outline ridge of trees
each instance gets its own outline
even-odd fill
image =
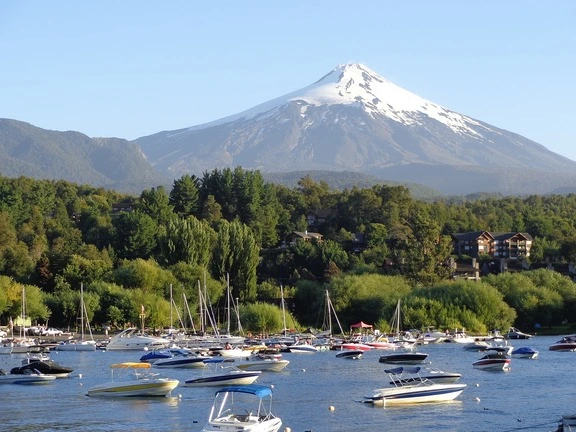
[[[239,168],[208,171],[201,178],[185,175],[175,181],[170,192],[162,186],[144,190],[139,197],[64,181],[0,178],[0,325],[21,314],[21,291],[26,290],[27,312],[31,319],[73,329],[77,324],[80,283],[85,285],[85,300],[90,321],[121,326],[138,323],[141,305],[146,308],[146,324],[156,327],[171,325],[169,286],[174,287],[177,316],[186,317],[186,309],[198,310],[198,285],[206,286],[210,301],[222,315],[227,275],[234,299],[242,303],[247,322],[260,332],[278,331],[280,284],[286,289],[293,324],[319,326],[322,322],[324,291],[328,289],[342,321],[349,324],[362,319],[385,329],[398,299],[403,298],[405,326],[448,328],[464,327],[479,332],[516,324],[524,326],[554,325],[576,315],[576,287],[569,278],[548,270],[487,276],[477,283],[450,280],[451,233],[481,230],[527,232],[533,236],[532,262],[576,262],[576,195],[512,197],[479,196],[475,199],[422,201],[414,199],[404,186],[380,185],[336,191],[306,175],[294,189],[265,182],[260,172]],[[333,216],[317,228],[324,238],[324,242],[288,241],[291,232],[308,230],[307,213],[328,208]],[[114,203],[133,202],[133,212],[112,212]],[[360,232],[366,243],[359,249],[352,240]],[[268,317],[273,309],[276,316],[258,321],[255,312]]]

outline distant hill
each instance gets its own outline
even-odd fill
[[[154,186],[167,185],[171,182],[156,171],[150,164],[138,146],[126,140],[117,138],[91,138],[81,133],[70,131],[65,132],[45,130],[24,122],[8,119],[0,119],[0,174],[11,178],[22,176],[39,179],[56,180],[60,179],[81,184],[103,187],[125,193],[140,194],[142,190]]]
[[[357,172],[347,171],[312,171],[298,171],[282,173],[263,173],[264,179],[271,183],[283,185],[290,188],[294,188],[298,186],[298,181],[309,175],[316,182],[324,181],[333,189],[341,191],[345,189],[350,189],[354,187],[363,188],[371,188],[372,186],[381,184],[391,186],[403,186],[410,190],[412,197],[419,199],[431,199],[441,197],[442,193],[419,184],[402,182],[385,181],[377,177]]]

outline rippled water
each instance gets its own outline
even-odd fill
[[[378,362],[381,351],[367,352],[361,360],[336,359],[334,351],[311,354],[283,354],[291,363],[284,373],[265,372],[258,380],[259,384],[274,385],[274,412],[283,419],[282,432],[288,427],[294,432],[322,431],[554,431],[561,415],[576,413],[576,353],[550,352],[547,347],[559,337],[536,337],[528,341],[514,341],[515,346],[531,346],[541,351],[537,360],[513,359],[510,372],[490,372],[473,369],[472,364],[480,354],[464,351],[459,344],[424,345],[419,351],[429,353],[428,359],[434,367],[463,374],[460,382],[469,385],[455,402],[389,408],[375,407],[357,402],[375,388],[386,386],[388,381],[384,373],[385,365]],[[171,398],[125,399],[92,398],[85,396],[87,387],[109,380],[111,363],[138,360],[142,352],[58,352],[51,355],[57,362],[75,369],[71,378],[57,380],[51,384],[36,386],[0,385],[0,431],[159,431],[186,432],[200,431],[207,418],[215,388],[176,388]],[[182,381],[201,372],[194,370],[162,369],[162,374]],[[1,356],[0,367],[6,370],[20,362],[16,356]]]

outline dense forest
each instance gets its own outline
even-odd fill
[[[467,259],[453,256],[450,233],[473,231],[529,232],[534,239],[530,262],[576,263],[576,195],[510,197],[472,196],[430,201],[416,200],[404,186],[375,185],[369,188],[331,189],[325,182],[303,177],[293,189],[264,181],[260,172],[238,168],[205,172],[201,178],[187,175],[175,180],[170,191],[161,186],[145,190],[138,197],[63,181],[0,178],[0,326],[21,315],[24,292],[26,315],[35,323],[73,329],[77,326],[80,285],[84,286],[84,299],[90,321],[95,326],[106,324],[118,328],[138,323],[142,307],[146,312],[146,326],[157,329],[174,324],[170,317],[178,317],[184,326],[197,328],[199,289],[205,290],[221,322],[229,286],[245,331],[269,333],[281,331],[280,286],[287,301],[289,327],[323,326],[327,290],[344,327],[362,319],[387,332],[398,299],[403,299],[403,328],[465,329],[479,333],[512,325],[528,328],[556,325],[576,316],[576,286],[568,277],[547,269],[487,275],[480,282],[453,280],[450,263],[455,259]],[[293,233],[313,230],[323,235],[322,241],[293,240]],[[322,224],[310,228],[307,214],[321,210],[330,214]],[[362,235],[361,248],[352,240]]]

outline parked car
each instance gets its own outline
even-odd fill
[[[24,328],[24,330],[25,334],[29,336],[37,336],[41,335],[43,330],[45,330],[45,329],[41,327],[33,326],[34,327]]]
[[[64,333],[61,330],[50,327],[51,328],[46,328],[42,330],[42,336],[60,336]]]

